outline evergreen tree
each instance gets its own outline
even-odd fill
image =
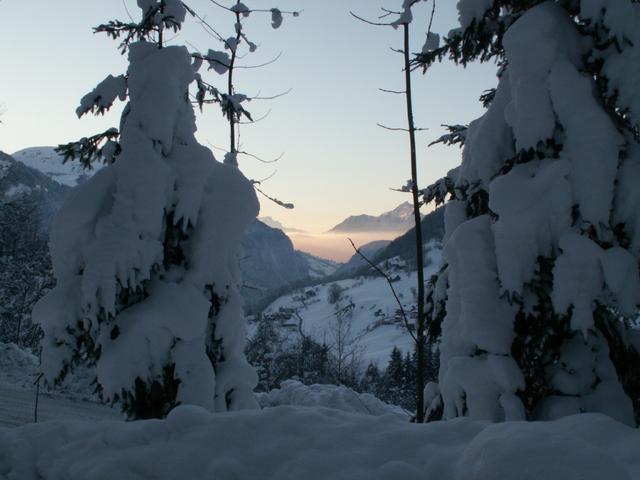
[[[394,346],[383,378],[383,384],[384,386],[381,398],[387,402],[392,404],[399,405],[403,403],[404,396],[405,378],[405,371],[402,354],[398,348]]]
[[[47,237],[40,224],[43,213],[37,204],[27,197],[0,202],[0,341],[36,348],[41,333],[39,328],[31,322],[31,310],[38,299],[53,286],[53,277],[50,260],[47,249]]]
[[[629,336],[640,302],[639,258],[640,254],[640,197],[637,187],[640,177],[640,95],[634,80],[640,73],[640,4],[630,0],[490,0],[482,2],[459,1],[460,28],[452,31],[441,47],[418,54],[414,64],[426,67],[445,56],[462,65],[475,60],[498,62],[498,86],[481,97],[488,111],[467,128],[454,126],[442,142],[464,144],[462,165],[437,184],[423,192],[426,200],[444,201],[447,195],[444,266],[431,284],[429,311],[435,333],[441,328],[439,387],[441,398],[431,394],[433,411],[443,402],[445,418],[464,415],[489,420],[551,419],[579,412],[602,412],[631,425],[640,418],[640,357]]]
[[[418,370],[417,353],[415,349],[412,355],[411,353],[407,352],[403,361],[402,399],[400,405],[401,405],[411,411],[415,411],[416,403],[416,398],[417,372],[424,372],[424,368]]]
[[[257,407],[252,391],[258,378],[244,357],[245,327],[237,285],[236,251],[245,228],[257,215],[258,203],[251,184],[234,165],[218,163],[209,150],[198,144],[194,136],[196,126],[187,88],[195,79],[198,66],[185,47],[164,45],[165,30],[179,30],[188,12],[180,0],[137,0],[143,18],[137,23],[110,22],[95,29],[121,40],[121,51],[128,54],[129,66],[126,75],[108,77],[82,99],[77,114],[107,111],[117,98],[128,101],[121,118],[120,127],[61,148],[62,153],[85,162],[103,158],[109,164],[79,188],[57,216],[52,226],[51,249],[57,287],[34,308],[34,316],[41,324],[45,334],[43,345],[43,369],[48,381],[60,380],[79,362],[88,361],[96,365],[97,383],[105,401],[119,401],[129,418],[164,417],[176,404],[187,403],[218,411]]]
[[[358,390],[363,392],[367,392],[379,397],[382,387],[382,377],[378,368],[373,362],[370,362],[366,369],[364,374],[360,382]]]

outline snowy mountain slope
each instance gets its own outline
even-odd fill
[[[11,154],[15,159],[32,168],[46,175],[60,184],[67,186],[72,187],[80,183],[90,176],[103,166],[98,165],[92,170],[86,170],[77,162],[70,161],[63,164],[63,158],[59,154],[55,152],[54,147],[30,147]]]
[[[303,252],[295,250],[290,239],[282,230],[271,227],[257,219],[249,228],[244,235],[242,242],[243,251],[239,260],[240,269],[244,285],[241,292],[249,310],[276,291],[292,284],[323,278],[333,273],[340,264]]]
[[[413,224],[413,208],[410,203],[406,202],[393,209],[378,216],[365,215],[367,214],[351,216],[346,219],[328,231],[332,233],[351,233],[374,232],[403,232],[409,229]]]
[[[335,277],[343,277],[352,275],[367,265],[366,261],[356,252],[348,261],[335,271]],[[373,260],[379,252],[391,243],[389,240],[380,240],[371,242],[359,247],[360,252],[366,257],[371,260]]]
[[[336,261],[316,256],[303,251],[297,251],[297,254],[306,261],[308,268],[308,276],[312,279],[319,279],[333,275],[342,264]]]
[[[399,256],[409,261],[415,259],[415,227],[412,228],[391,242],[375,256],[375,261],[380,262],[395,257]],[[444,206],[426,215],[422,218],[421,225],[423,240],[425,244],[432,241],[441,241],[444,236]]]
[[[33,214],[39,217],[42,227],[47,229],[52,216],[61,206],[69,191],[68,187],[52,180],[49,176],[25,165],[11,156],[0,151],[0,202],[16,202],[33,209]]]
[[[334,342],[337,331],[341,330],[345,341],[361,348],[361,359],[364,365],[371,362],[384,367],[394,346],[405,352],[412,351],[413,341],[408,333],[386,280],[380,277],[358,277],[318,285],[297,290],[277,299],[264,310],[263,315],[273,320],[283,332],[289,335],[298,335],[297,326],[302,318],[302,332],[320,342],[325,342],[330,345]],[[414,293],[416,282],[416,272],[406,271],[401,260],[386,262],[383,267],[393,280],[394,287],[410,317],[414,316],[416,311],[411,312],[411,307],[414,303]],[[427,256],[430,260],[429,265],[424,271],[427,276],[433,274],[438,265],[441,254],[440,248],[434,244],[427,247]],[[257,324],[250,324],[251,328],[255,329]]]
[[[258,217],[258,220],[272,228],[279,229],[286,233],[305,233],[304,230],[299,229],[285,226],[280,222],[269,216],[265,217]]]
[[[307,262],[297,254],[290,239],[280,230],[269,226],[260,221],[256,220],[247,230],[242,241],[243,252],[240,259],[240,266],[244,283],[252,287],[267,290],[271,290],[307,277],[309,274]]]

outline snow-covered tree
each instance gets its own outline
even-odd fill
[[[444,199],[443,192],[451,194],[446,209],[445,264],[432,285],[430,312],[433,322],[442,322],[441,365],[439,375],[439,396],[434,384],[427,388],[432,411],[443,405],[445,418],[465,415],[490,420],[550,419],[579,412],[602,412],[631,425],[640,418],[640,358],[633,328],[640,301],[640,192],[640,146],[639,141],[640,109],[640,4],[631,0],[460,0],[458,4],[460,28],[449,33],[442,46],[419,55],[415,61],[425,67],[446,56],[463,65],[473,60],[498,61],[498,87],[482,96],[488,111],[465,130],[457,125],[443,141],[464,142],[462,164],[434,187],[423,192],[428,199]]]
[[[108,110],[117,98],[128,101],[121,118],[119,134],[114,128],[77,146],[67,145],[66,152],[104,157],[110,163],[77,189],[53,222],[50,244],[57,287],[34,308],[34,317],[41,323],[44,333],[42,368],[49,382],[59,380],[78,362],[95,363],[98,386],[105,400],[119,401],[129,418],[163,417],[178,403],[196,404],[216,412],[257,406],[252,391],[258,378],[244,357],[245,325],[239,296],[236,251],[246,226],[256,217],[259,207],[252,185],[234,165],[220,163],[195,138],[195,119],[188,91],[197,74],[198,64],[185,47],[164,45],[163,34],[167,29],[179,30],[188,12],[180,0],[137,0],[143,19],[138,23],[110,22],[95,29],[122,40],[121,51],[128,54],[129,66],[126,75],[108,77],[82,99],[77,115]]]

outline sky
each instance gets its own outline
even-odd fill
[[[402,96],[380,92],[379,88],[403,90],[402,56],[391,50],[402,46],[402,30],[367,25],[351,17],[350,10],[375,21],[381,7],[398,9],[403,0],[244,0],[249,7],[302,11],[298,18],[286,17],[278,30],[271,29],[269,15],[252,14],[245,22],[245,33],[260,47],[241,61],[244,65],[260,64],[282,54],[277,61],[263,68],[237,70],[237,91],[253,96],[270,96],[292,89],[287,95],[273,100],[255,100],[247,105],[254,118],[266,116],[262,121],[241,127],[241,148],[266,160],[284,154],[278,162],[266,165],[250,157],[240,157],[240,167],[248,178],[259,180],[274,175],[262,185],[264,192],[296,206],[288,211],[261,197],[261,216],[271,216],[284,225],[314,234],[293,236],[298,248],[319,252],[309,237],[325,232],[351,214],[381,214],[410,199],[408,195],[390,190],[402,186],[410,176],[407,133],[382,130],[376,123],[397,127],[406,127],[405,105]],[[121,56],[114,41],[101,34],[92,34],[92,27],[113,19],[139,15],[135,0],[63,0],[0,0],[2,65],[0,77],[0,149],[10,154],[25,147],[62,144],[117,125],[122,105],[118,105],[103,117],[75,117],[78,100],[108,74],[117,75],[126,72],[126,57]],[[482,114],[479,95],[496,84],[494,65],[473,65],[463,68],[446,61],[431,68],[424,76],[420,70],[413,74],[414,106],[417,127],[427,129],[418,134],[419,184],[426,186],[460,163],[460,149],[427,145],[444,132],[441,124],[467,123]],[[216,156],[222,159],[227,141],[227,126],[216,106],[211,106],[197,116],[199,142],[211,146]],[[234,17],[207,0],[188,0],[188,4],[225,36],[232,35]],[[186,44],[195,51],[223,48],[195,21],[188,21],[183,31],[171,39],[172,44]],[[438,0],[432,30],[442,35],[458,25],[455,0]],[[412,51],[419,51],[423,45],[432,1],[416,6],[412,28]],[[349,251],[344,244],[338,254],[325,244],[323,255],[344,260]],[[208,82],[222,86],[223,79],[212,71],[203,73]]]

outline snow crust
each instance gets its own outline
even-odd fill
[[[306,385],[296,380],[288,380],[283,382],[280,388],[258,394],[258,401],[263,408],[274,407],[283,405],[313,407],[326,407],[343,411],[377,416],[384,415],[394,415],[401,419],[408,420],[410,416],[402,408],[384,403],[373,395],[366,393],[358,393],[344,385],[324,385],[320,384]]]
[[[195,480],[211,478],[236,478],[246,480],[294,479],[325,480],[329,478],[339,480],[415,480],[427,478],[459,480],[508,479],[513,480],[632,480],[640,476],[640,462],[637,452],[640,433],[609,418],[595,414],[575,415],[552,422],[513,422],[494,424],[464,419],[418,425],[399,420],[394,415],[374,416],[343,412],[332,409],[283,406],[256,411],[237,412],[213,415],[198,407],[182,406],[173,410],[166,420],[130,422],[50,422],[0,430],[0,472],[9,479],[63,478],[67,480],[90,480],[120,478],[131,480],[188,478]]]

